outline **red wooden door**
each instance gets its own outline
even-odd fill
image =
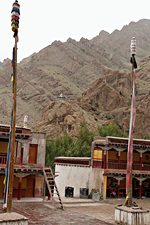
[[[31,177],[27,177],[27,184],[26,197],[35,197],[35,178]]]
[[[0,198],[3,198],[4,190],[4,180],[5,176],[1,174],[0,177]]]
[[[29,156],[28,163],[31,164],[36,164],[37,162],[37,153],[38,145],[36,144],[30,144],[29,149]]]

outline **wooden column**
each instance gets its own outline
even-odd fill
[[[107,167],[107,153],[105,149],[104,154],[104,169],[108,168]]]
[[[140,180],[139,183],[139,197],[141,200],[142,196],[142,180]],[[142,171],[142,159],[143,155],[141,151],[140,152],[140,172]],[[140,178],[142,175],[140,174]]]
[[[141,151],[140,153],[140,171],[142,171],[142,159],[143,155]]]
[[[120,156],[121,152],[119,150],[118,152],[118,170],[120,170]]]
[[[103,179],[104,183],[104,185],[103,188],[104,186],[103,191],[103,199],[105,200],[106,199],[107,185],[107,176],[104,176],[104,181]]]
[[[20,159],[20,163],[23,164],[23,157],[24,151],[24,147],[21,146]]]
[[[21,198],[21,189],[22,177],[19,177],[18,190],[17,199],[20,200]]]
[[[120,179],[118,179],[118,198],[120,198]]]
[[[139,183],[139,197],[141,200],[142,196],[142,180],[140,180]]]

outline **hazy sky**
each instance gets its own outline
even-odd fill
[[[48,45],[49,45],[55,40],[66,41],[69,37],[78,40],[82,37],[90,39],[99,34],[100,30],[104,30],[111,32],[116,29],[121,29],[123,26],[128,24],[132,21],[137,21],[141,19],[150,19],[150,0],[41,0],[19,0],[21,7],[21,13],[19,33],[18,56],[19,60],[28,56],[35,52],[37,52]],[[14,43],[13,34],[11,31],[11,12],[13,0],[0,0],[0,61],[6,58],[11,58],[13,43]]]

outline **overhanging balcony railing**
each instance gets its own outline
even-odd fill
[[[121,163],[110,161],[108,161],[107,164],[107,169],[117,169],[126,170],[127,166],[127,164],[125,163],[119,162]],[[144,164],[146,163],[141,164],[137,163],[133,163],[132,168],[133,170],[146,171],[150,171],[150,164]]]
[[[32,163],[28,163],[27,161],[27,163],[23,163],[21,159],[19,158],[14,158],[14,164],[16,168],[29,168],[33,167],[31,168],[36,168],[40,169],[43,168],[43,165],[39,163],[38,164],[36,163],[37,164]],[[0,169],[2,168],[6,168],[7,160],[7,154],[0,153]]]
[[[0,164],[4,164],[3,165],[7,163],[7,154],[0,154]],[[19,161],[15,159],[14,163],[17,164],[21,164],[20,161],[21,163],[20,159]]]
[[[0,154],[0,164],[6,164],[7,160],[7,155],[5,154]]]

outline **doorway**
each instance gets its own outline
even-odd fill
[[[30,144],[29,147],[29,156],[28,163],[31,164],[36,164],[37,162],[37,155],[38,145],[36,144]]]

